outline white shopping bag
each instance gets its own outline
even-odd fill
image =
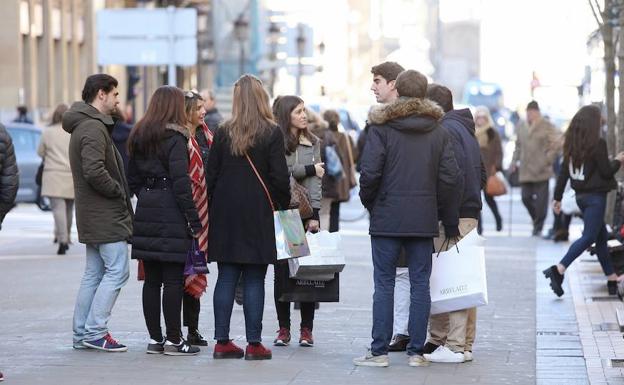
[[[484,239],[477,234],[476,230],[473,230],[447,251],[432,254],[432,271],[430,281],[431,305],[431,314],[436,314],[481,306],[488,304],[487,284],[484,249]]]
[[[310,255],[298,258],[289,259],[289,270],[291,279],[292,278],[321,281],[326,281],[334,279],[336,273],[341,272],[345,265],[345,258],[340,246],[341,240],[339,233],[330,233],[326,231],[321,231],[315,234],[306,234],[307,241],[310,251]]]
[[[561,202],[561,210],[564,214],[571,215],[580,215],[581,211],[576,201],[576,197],[575,190],[572,189],[569,180],[565,188]]]

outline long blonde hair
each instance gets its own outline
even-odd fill
[[[485,106],[481,105],[476,107],[474,117],[475,115],[475,124],[477,119],[477,116],[481,115],[485,117],[487,122],[486,125],[488,126],[483,128],[495,128],[495,125],[489,109]]]
[[[224,126],[228,131],[231,142],[231,151],[234,155],[241,156],[245,155],[251,147],[255,145],[258,139],[262,137],[270,131],[271,127],[276,125],[272,111],[270,107],[268,94],[264,89],[261,81],[256,77],[249,74],[245,74],[238,79],[234,86],[233,96],[232,113],[231,119],[225,122]]]

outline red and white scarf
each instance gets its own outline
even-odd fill
[[[193,200],[197,209],[202,228],[198,238],[199,248],[207,254],[208,248],[208,201],[204,165],[202,160],[200,147],[195,137],[191,134],[188,141],[189,161],[189,167],[188,172],[191,182]],[[206,290],[207,286],[207,279],[205,274],[197,274],[188,276],[185,281],[185,291],[198,299]],[[206,137],[209,147],[212,143],[213,135],[203,122],[201,128]]]

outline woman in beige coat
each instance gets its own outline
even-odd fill
[[[65,254],[69,246],[74,204],[74,190],[69,158],[69,150],[70,134],[62,129],[61,124],[63,113],[69,108],[64,104],[60,104],[54,111],[50,125],[43,131],[38,150],[38,155],[43,158],[44,166],[42,177],[42,196],[46,196],[50,199],[55,225],[55,237],[59,244],[57,254]]]

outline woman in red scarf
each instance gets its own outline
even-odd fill
[[[199,249],[207,253],[208,241],[208,204],[204,166],[207,160],[209,147],[212,142],[212,134],[208,129],[203,120],[205,112],[203,105],[203,100],[199,94],[191,91],[185,91],[185,107],[188,120],[187,126],[190,133],[188,142],[189,162],[189,167],[188,171],[192,184],[193,199],[201,221],[202,229],[198,236]],[[200,298],[207,288],[207,277],[203,274],[185,276],[185,287],[183,299],[183,323],[188,329],[187,342],[192,345],[207,346],[207,342],[200,334],[198,328],[198,322],[200,310]]]

